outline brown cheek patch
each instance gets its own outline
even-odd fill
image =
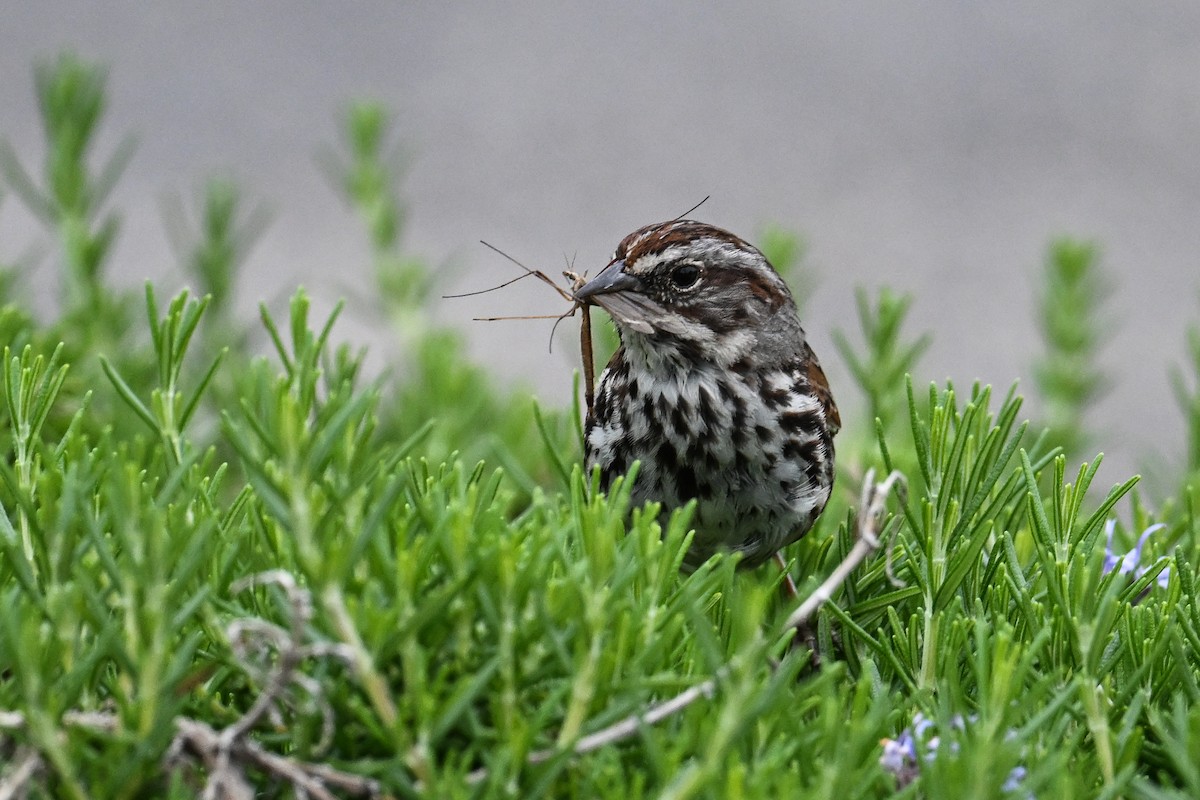
[[[755,298],[772,311],[777,310],[789,301],[788,297],[773,284],[756,279],[757,276],[752,275],[750,280],[746,280],[746,271],[731,269],[708,269],[705,273],[704,279],[709,285],[722,288],[743,287]]]
[[[748,281],[748,288],[754,296],[768,306],[771,310],[775,310],[779,308],[788,301],[787,297],[775,287],[760,281]]]

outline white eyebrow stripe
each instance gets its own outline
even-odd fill
[[[631,264],[627,264],[627,271],[633,274],[644,274],[649,272],[659,265],[678,259],[692,248],[680,245],[674,245],[660,252],[646,255],[638,258]]]

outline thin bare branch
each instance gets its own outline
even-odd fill
[[[795,628],[809,621],[820,607],[829,601],[855,568],[880,546],[878,527],[884,514],[886,501],[896,483],[903,480],[903,476],[895,470],[877,485],[874,481],[874,470],[869,470],[865,477],[860,501],[858,525],[855,544],[847,555],[826,579],[808,598],[795,609],[784,624],[784,628]]]
[[[788,564],[781,552],[777,551],[774,555],[773,559],[779,567],[781,571],[783,579],[782,589],[787,598],[794,601],[799,598],[799,591],[797,586],[789,571]]]
[[[383,793],[377,781],[334,769],[328,765],[304,762],[268,751],[248,736],[251,730],[267,716],[276,714],[280,705],[288,701],[289,687],[296,686],[309,695],[323,717],[322,736],[316,747],[318,752],[327,746],[333,735],[333,710],[316,681],[298,671],[299,664],[308,656],[332,656],[352,662],[352,656],[343,645],[323,643],[304,645],[303,637],[313,614],[312,595],[288,572],[276,570],[255,575],[233,584],[234,591],[269,583],[281,586],[289,604],[289,626],[287,630],[260,619],[239,619],[228,625],[227,633],[236,656],[248,672],[256,671],[250,662],[253,648],[277,650],[274,664],[251,708],[228,727],[218,730],[198,720],[180,716],[174,720],[176,734],[164,755],[163,768],[172,772],[198,759],[208,773],[202,797],[217,800],[250,800],[257,795],[246,774],[246,767],[253,767],[291,785],[297,796],[333,800],[337,797],[329,787],[357,796],[379,797]],[[63,714],[62,723],[67,726],[108,733],[118,730],[119,720],[114,713],[98,711],[73,711]],[[0,800],[24,796],[23,791],[42,762],[36,751],[0,782]],[[20,712],[0,711],[0,730],[21,730],[28,721]]]
[[[0,800],[14,800],[27,796],[30,783],[44,765],[43,760],[39,753],[30,748],[21,748],[12,760],[12,767],[0,782]]]
[[[236,582],[230,589],[236,592],[255,585],[274,583],[283,589],[290,605],[291,627],[287,643],[275,642],[278,650],[277,664],[269,677],[266,685],[256,698],[251,707],[236,721],[222,731],[222,741],[231,742],[239,740],[259,722],[285,693],[292,682],[295,671],[305,656],[303,641],[305,627],[312,617],[313,610],[310,592],[299,588],[292,574],[282,570],[272,570]],[[231,642],[243,631],[248,630],[244,625],[236,626],[237,621],[226,630]]]
[[[319,798],[336,798],[327,787],[333,787],[357,796],[380,797],[383,791],[377,781],[335,769],[324,764],[305,762],[272,753],[248,738],[231,743],[224,742],[224,730],[219,731],[200,721],[181,716],[174,720],[176,736],[167,752],[166,766],[176,769],[186,757],[198,758],[210,771],[219,763],[222,750],[227,753],[222,774],[210,773],[205,796],[224,799],[242,796],[242,787],[246,787],[250,797],[255,796],[242,771],[243,765],[252,765],[276,777],[290,782],[295,788]],[[43,762],[35,751],[24,751],[13,761],[19,765],[0,781],[0,800],[24,796],[14,792],[23,788]],[[63,715],[63,724],[96,732],[110,733],[118,728],[119,720],[113,712],[76,712]],[[0,712],[0,726],[10,731],[25,728],[26,719],[18,712]]]
[[[865,558],[880,546],[879,527],[886,508],[886,501],[896,484],[904,482],[901,473],[894,471],[876,485],[872,469],[865,477],[854,547],[830,575],[788,618],[784,628],[793,628],[808,621]],[[552,748],[531,752],[526,760],[532,764],[543,763],[566,754],[581,755],[634,736],[638,731],[676,714],[701,699],[712,699],[720,682],[730,673],[731,665],[726,663],[712,677],[670,698],[624,718],[596,732],[580,738],[568,750]],[[467,781],[473,785],[483,781],[490,775],[486,767],[468,773]]]

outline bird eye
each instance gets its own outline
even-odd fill
[[[675,287],[682,289],[690,288],[696,285],[700,278],[701,272],[699,268],[693,264],[683,264],[672,270],[670,278]]]

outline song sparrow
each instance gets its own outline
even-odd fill
[[[645,227],[624,238],[607,267],[575,291],[576,301],[603,307],[615,322],[622,343],[602,374],[586,427],[586,465],[599,465],[605,488],[636,460],[642,463],[631,494],[634,502],[660,501],[667,512],[696,498],[695,537],[684,564],[692,568],[722,548],[742,552],[742,566],[756,566],[808,532],[828,501],[833,483],[834,437],[841,424],[824,372],[804,335],[789,288],[759,250],[727,231],[692,220],[674,220]]]

